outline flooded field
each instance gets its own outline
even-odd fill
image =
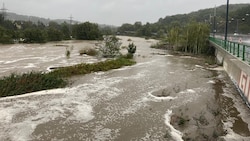
[[[137,45],[137,51],[135,55],[136,65],[110,71],[94,73],[83,76],[72,77],[70,80],[72,84],[66,88],[42,91],[13,97],[3,98],[0,99],[0,140],[9,141],[20,141],[35,140],[44,141],[51,140],[70,141],[74,140],[99,141],[113,140],[118,141],[134,141],[138,140],[147,141],[180,141],[184,140],[201,141],[225,140],[230,141],[241,140],[246,141],[250,140],[249,124],[250,122],[250,114],[249,110],[239,95],[237,90],[223,69],[219,67],[211,69],[206,67],[203,59],[189,56],[175,56],[166,51],[151,49],[150,45],[156,42],[155,40],[146,40],[141,38],[124,37],[120,37],[126,46],[129,38]],[[82,62],[92,63],[98,61],[98,58],[85,56],[79,56],[78,50],[86,46],[94,47],[97,42],[77,42],[67,42],[51,43],[40,45],[10,45],[1,47],[0,54],[0,76],[9,75],[12,72],[26,72],[31,70],[42,71],[46,71],[50,67],[70,65]],[[66,47],[57,45],[64,45],[73,46],[72,54],[69,60],[65,56]]]

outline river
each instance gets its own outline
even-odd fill
[[[250,134],[249,130],[250,116],[249,110],[239,95],[237,90],[224,70],[219,67],[211,69],[206,67],[202,58],[178,55],[172,55],[167,51],[152,49],[149,46],[157,41],[153,40],[147,40],[140,38],[131,37],[120,37],[124,45],[128,45],[129,38],[137,45],[137,51],[135,55],[136,65],[110,71],[93,73],[87,75],[74,77],[70,78],[71,83],[67,88],[48,90],[17,96],[0,99],[0,140],[12,141],[43,140],[78,141],[76,140],[97,141],[115,140],[120,141],[133,141],[137,140],[148,141],[154,140],[165,141],[200,140],[250,140]],[[96,42],[76,41],[78,42],[70,41],[66,42],[58,42],[39,45],[13,45],[3,46],[0,52],[0,76],[8,75],[13,72],[22,73],[32,70],[41,71],[47,71],[50,67],[70,65],[82,62],[92,63],[98,61],[98,58],[78,55],[78,50],[86,46],[95,46]],[[68,60],[65,56],[65,45],[73,47],[71,56]]]

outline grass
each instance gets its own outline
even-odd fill
[[[68,83],[66,79],[64,78],[70,77],[76,75],[82,75],[94,72],[103,71],[108,71],[108,70],[120,68],[124,66],[130,66],[136,63],[135,62],[135,61],[121,57],[121,58],[114,59],[96,63],[92,64],[80,64],[73,66],[61,68],[51,72],[50,73],[32,72],[19,75],[15,74],[11,74],[11,75],[6,77],[0,78],[0,97],[4,97],[18,95],[38,91],[51,89],[56,88],[60,88],[65,87]]]

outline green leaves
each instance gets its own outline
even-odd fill
[[[102,38],[101,32],[99,31],[98,26],[99,25],[95,24],[88,22],[86,22],[81,24],[75,25],[74,30],[75,35],[76,39],[81,40],[94,40]]]
[[[120,47],[122,43],[119,40],[116,36],[106,36],[104,39],[104,45],[101,45],[100,48],[100,52],[101,52],[103,57],[110,58],[112,58],[120,55]]]
[[[136,47],[134,43],[129,43],[128,48],[129,49],[127,49],[129,54],[134,54],[136,51]]]
[[[44,74],[37,72],[29,72],[31,73],[26,73],[21,75],[11,74],[10,76],[6,77],[0,79],[0,97],[12,96],[26,93],[43,90],[54,88],[64,87],[67,83],[61,78],[55,75],[48,74]]]
[[[76,75],[82,75],[94,72],[102,71],[106,71],[119,68],[123,66],[129,66],[135,64],[135,61],[129,59],[121,58],[116,58],[118,59],[114,59],[96,63],[92,64],[80,64],[73,66],[61,68],[56,70],[49,73],[32,72],[23,74],[21,75],[13,74],[7,77],[0,78],[0,97],[2,97],[18,95],[26,93],[49,89],[65,87],[67,83],[64,78]]]
[[[207,40],[209,36],[209,28],[207,24],[195,22],[196,21],[191,21],[193,22],[189,22],[185,27],[175,26],[172,27],[169,32],[168,35],[167,39],[170,45],[174,46],[174,49],[191,53],[198,54],[206,52],[207,46]]]

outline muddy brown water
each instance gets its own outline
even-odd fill
[[[137,51],[135,55],[136,65],[106,72],[102,72],[94,73],[83,76],[77,76],[70,79],[72,84],[66,88],[43,91],[19,96],[0,99],[0,140],[22,141],[31,140],[60,140],[64,141],[77,140],[95,140],[99,141],[112,140],[122,141],[139,140],[158,140],[162,141],[201,140],[250,140],[249,126],[250,120],[250,115],[249,110],[242,100],[236,88],[223,69],[217,68],[212,70],[204,65],[204,60],[200,58],[188,56],[175,56],[166,51],[148,48],[151,44],[157,42],[154,40],[146,40],[141,38],[125,37],[120,37],[126,46],[129,38],[137,45]],[[17,65],[21,62],[24,63],[20,66],[20,72],[26,72],[25,66],[36,66],[35,70],[43,71],[52,66],[60,66],[84,62],[94,62],[99,60],[96,58],[90,58],[86,56],[78,56],[78,49],[85,46],[94,46],[95,42],[88,43],[84,42],[63,42],[59,44],[65,44],[74,45],[74,49],[71,60],[64,60],[65,47],[57,46],[50,51],[52,52],[47,52],[50,48],[59,43],[51,43],[39,46],[31,47],[15,45],[6,47],[0,53],[11,53],[11,49],[19,48],[21,55],[15,54],[20,58],[15,58],[10,61],[1,55],[0,64],[12,71],[12,67]],[[1,75],[5,75],[10,72],[5,69],[0,67]],[[41,58],[46,54],[47,58],[42,61],[33,59],[36,56]],[[31,60],[28,59],[29,52],[34,53]],[[53,59],[56,55],[60,54],[61,58]],[[37,47],[41,48],[40,53],[36,52]],[[27,56],[23,60],[21,56]]]

